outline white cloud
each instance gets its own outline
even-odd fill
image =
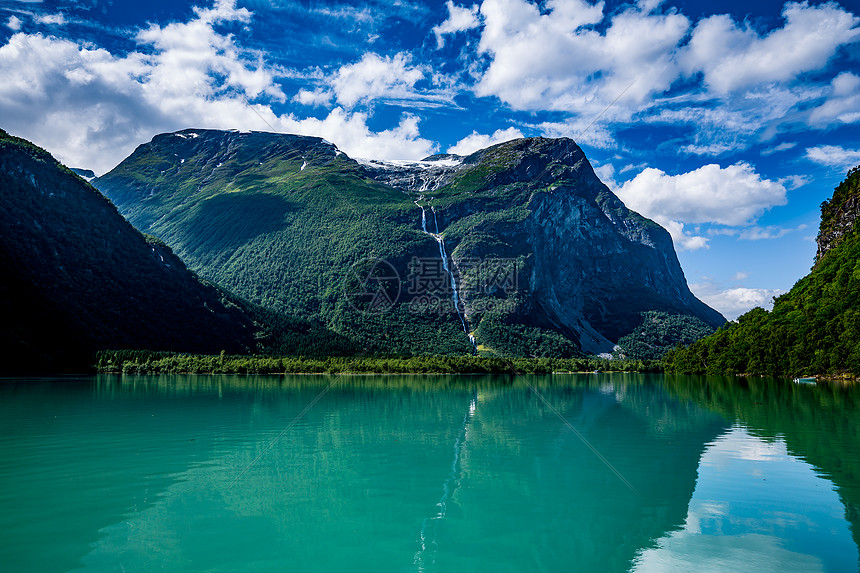
[[[667,218],[690,223],[714,223],[732,226],[743,226],[752,224],[764,211],[774,206],[786,204],[786,190],[782,184],[762,178],[750,164],[737,163],[724,168],[714,164],[706,165],[696,170],[678,175],[669,175],[658,169],[648,168],[622,186],[617,193],[627,206],[650,218]]]
[[[634,170],[640,170],[648,167],[648,163],[646,162],[635,164],[628,164],[624,166],[620,169],[620,172],[623,173]]]
[[[120,160],[111,150],[123,147],[130,152],[128,138],[139,138],[141,122],[156,124],[164,122],[153,106],[146,104],[141,96],[128,93],[134,89],[134,75],[145,72],[142,57],[116,58],[105,50],[81,47],[71,41],[19,33],[12,36],[7,44],[0,46],[0,68],[5,79],[0,85],[0,109],[7,131],[31,140],[57,154],[59,159],[74,166],[92,166],[97,169]],[[110,157],[104,161],[99,159],[104,153]]]
[[[284,95],[274,83],[274,73],[262,63],[262,54],[243,50],[237,45],[232,36],[219,33],[215,28],[216,24],[233,21],[246,23],[250,21],[251,14],[246,8],[235,8],[235,1],[218,0],[213,8],[205,9],[194,7],[196,18],[186,23],[172,23],[162,27],[155,24],[137,34],[137,41],[143,45],[151,45],[156,51],[149,59],[146,80],[143,84],[147,90],[159,93],[161,97],[182,97],[188,95],[211,97],[219,95],[219,88],[235,88],[251,98],[264,94],[283,101]],[[223,77],[223,83],[219,87],[212,79],[213,74]]]
[[[444,84],[447,78],[440,74],[432,74],[426,66],[413,65],[411,56],[405,52],[398,53],[393,56],[382,56],[368,51],[357,62],[344,65],[329,75],[322,74],[314,80],[325,85],[311,90],[302,88],[292,100],[311,106],[329,105],[333,102],[348,109],[364,104],[383,102],[405,105],[412,107],[436,107],[452,104],[453,94],[439,85]],[[425,80],[435,87],[427,89],[417,89],[416,84]]]
[[[806,175],[791,175],[779,179],[778,181],[785,186],[787,190],[794,190],[804,186],[813,181],[813,177]]]
[[[335,19],[368,23],[373,21],[375,16],[372,10],[367,6],[361,8],[349,6],[339,6],[335,8],[322,6],[311,10],[317,14]]]
[[[749,274],[747,272],[739,271],[733,276],[731,280],[736,281],[744,280],[748,278]]]
[[[797,108],[805,102],[812,101],[821,96],[821,89],[799,86],[786,87],[773,85],[721,98],[697,96],[684,97],[664,109],[657,106],[641,119],[650,123],[676,125],[685,124],[695,128],[689,143],[679,148],[687,154],[716,156],[726,152],[745,149],[752,142],[775,136],[777,126],[798,114]]]
[[[309,106],[326,106],[330,104],[334,95],[330,90],[322,88],[317,88],[313,90],[300,89],[296,96],[294,96],[293,101]]]
[[[604,35],[590,27],[603,21],[603,2],[592,5],[583,0],[549,0],[542,14],[537,6],[523,0],[485,0],[481,7],[484,24],[478,50],[492,59],[475,89],[480,96],[496,96],[516,109],[549,109],[595,114],[603,110],[620,94],[624,94],[612,114],[629,118],[629,108],[668,88],[679,74],[674,58],[675,49],[690,27],[687,18],[676,13],[650,15],[633,9],[614,15]]]
[[[690,155],[720,156],[773,138],[784,124],[804,122],[820,130],[834,124],[860,121],[856,75],[846,72],[833,79],[826,69],[840,47],[860,40],[860,19],[833,2],[811,6],[806,3],[785,3],[782,26],[762,33],[723,14],[701,19],[692,30],[689,18],[674,10],[658,10],[659,0],[643,0],[619,12],[604,12],[604,2],[592,4],[585,0],[552,0],[539,4],[525,0],[483,0],[477,22],[481,33],[476,61],[487,62],[471,67],[477,96],[496,97],[515,110],[564,111],[573,116],[541,127],[575,136],[565,124],[587,125],[596,118],[612,127],[588,144],[606,147],[614,144],[613,129],[633,121],[695,126],[694,134],[677,148]]]
[[[744,227],[752,225],[763,212],[772,207],[786,203],[786,189],[781,183],[762,178],[748,163],[738,163],[724,168],[714,164],[706,165],[696,170],[678,175],[669,175],[659,169],[647,168],[617,189],[616,194],[629,208],[659,223],[669,231],[677,247],[682,250],[693,250],[707,247],[708,239],[701,235],[694,235],[685,230],[685,224],[716,224],[734,227]]]
[[[11,15],[7,21],[6,27],[15,32],[19,31],[23,25],[23,21],[15,15]]]
[[[784,151],[789,150],[797,146],[797,142],[786,142],[767,148],[761,151],[761,155],[766,156],[776,153]]]
[[[337,107],[325,118],[321,120],[313,118],[299,119],[292,116],[276,116],[267,108],[262,108],[261,113],[279,132],[318,136],[322,137],[336,144],[339,148],[352,157],[382,159],[418,159],[434,154],[439,150],[433,142],[420,137],[417,116],[405,115],[396,127],[378,132],[371,131],[367,125],[367,114],[355,112],[351,113]]]
[[[833,79],[829,88],[828,96],[825,102],[810,113],[808,121],[810,125],[828,125],[832,123],[854,123],[860,121],[860,77],[848,72],[843,72]]]
[[[738,235],[740,239],[747,240],[765,240],[781,238],[789,233],[806,229],[808,225],[802,224],[795,228],[786,228],[775,226],[769,226],[765,227],[755,226],[741,230]]]
[[[419,135],[417,118],[405,115],[395,127],[380,131],[370,131],[367,116],[337,107],[323,119],[276,115],[267,102],[286,100],[275,79],[283,72],[265,63],[263,53],[242,49],[232,35],[220,32],[219,25],[231,22],[250,23],[251,13],[229,1],[220,1],[210,8],[197,8],[189,22],[176,22],[161,26],[152,24],[132,37],[142,48],[119,55],[97,47],[39,34],[15,33],[5,45],[0,45],[0,114],[4,119],[4,129],[46,148],[67,165],[90,168],[101,174],[118,163],[138,145],[158,133],[190,127],[275,130],[325,137],[351,155],[396,159],[416,159],[431,154],[437,147]]]
[[[606,122],[600,122],[593,118],[580,117],[563,122],[545,122],[532,126],[534,130],[542,134],[546,137],[569,137],[573,139],[580,145],[588,145],[594,148],[609,149],[619,146]]]
[[[516,128],[511,127],[509,128],[496,130],[492,135],[479,134],[476,130],[458,142],[447,150],[448,153],[462,155],[468,155],[474,152],[496,144],[524,137],[521,131]]]
[[[62,13],[52,14],[40,16],[36,16],[36,21],[41,24],[62,26],[66,23],[66,19]]]
[[[465,31],[476,28],[481,24],[478,15],[479,6],[475,5],[467,8],[455,5],[452,0],[447,0],[448,18],[441,24],[435,26],[432,30],[436,37],[437,43],[437,48],[441,49],[444,45],[444,35]]]
[[[846,149],[840,146],[825,145],[807,149],[806,154],[807,158],[817,163],[827,166],[846,170],[860,164],[860,149]]]
[[[601,181],[602,182],[613,191],[620,187],[615,178],[616,174],[616,169],[612,163],[599,164],[592,163],[593,170]]]
[[[718,142],[712,142],[705,144],[691,144],[685,145],[680,148],[680,151],[690,155],[718,156],[733,150],[736,146],[728,143]]]
[[[805,3],[788,2],[782,12],[786,25],[762,37],[749,27],[742,28],[727,15],[715,15],[699,21],[694,30],[690,41],[680,58],[685,70],[691,74],[703,72],[705,84],[716,93],[723,94],[755,86],[792,80],[802,73],[823,68],[841,45],[855,41],[860,34],[859,19],[832,2],[813,7]]]
[[[424,72],[419,68],[410,65],[411,57],[405,53],[399,53],[391,57],[383,57],[373,53],[365,53],[358,62],[342,66],[329,81],[338,103],[347,107],[353,107],[360,102],[372,99],[409,99],[414,93],[414,85],[425,78]]]
[[[707,282],[689,285],[692,292],[701,300],[718,311],[729,320],[735,320],[741,315],[755,307],[761,307],[767,310],[771,310],[773,306],[772,298],[786,292],[780,289],[772,289],[737,287],[726,289],[722,289],[713,282]]]
[[[663,0],[637,0],[636,4],[639,9],[644,13],[649,13],[653,11],[657,8],[662,4]]]
[[[606,23],[602,2],[592,5],[583,0],[547,2],[543,11],[527,0],[484,0],[480,10],[484,21],[478,51],[491,59],[475,89],[480,96],[495,96],[516,109],[569,111],[588,116],[604,112],[611,121],[628,121],[636,111],[647,117],[664,114],[661,120],[695,122],[691,114],[731,115],[729,129],[748,136],[785,116],[801,102],[822,95],[817,91],[790,86],[801,73],[823,68],[839,47],[860,38],[857,18],[833,3],[809,8],[806,4],[787,3],[784,10],[785,25],[763,36],[722,14],[700,20],[687,43],[690,21],[679,12],[653,13],[659,2],[645,2],[616,14]],[[679,101],[678,97],[661,99],[670,87],[685,75],[692,77],[701,72],[706,86],[721,99],[696,101],[687,90],[688,102]],[[700,154],[718,154],[736,147],[734,142],[709,141],[690,144],[686,152]],[[727,123],[713,116],[714,130],[726,131]],[[596,32],[594,24],[609,24],[603,33]]]
[[[704,90],[690,91],[674,98],[658,99],[644,114],[644,121],[696,126],[691,141],[680,147],[684,152],[697,155],[719,156],[723,153],[746,149],[751,145],[775,137],[783,124],[804,122],[818,129],[841,123],[850,123],[860,120],[856,81],[851,73],[844,72],[835,78],[821,80],[808,76],[810,72],[824,72],[840,47],[860,40],[860,19],[833,3],[814,5],[788,2],[783,9],[784,25],[761,35],[746,24],[739,24],[726,14],[701,19],[693,30],[688,43],[676,51],[680,70],[697,86],[701,80]],[[764,154],[787,150],[787,145],[766,149]]]
[[[670,234],[677,249],[682,251],[687,250],[691,251],[705,248],[709,248],[709,239],[701,235],[690,233],[685,230],[685,224],[679,221],[661,217],[652,216],[651,218],[663,226]]]

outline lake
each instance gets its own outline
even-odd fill
[[[857,571],[860,521],[860,388],[826,385],[798,385],[782,380],[616,374],[539,376],[118,376],[0,379],[0,571],[368,571],[526,572],[531,571]]]

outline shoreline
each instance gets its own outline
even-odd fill
[[[612,360],[593,357],[563,358],[509,358],[478,356],[340,357],[311,358],[290,356],[197,355],[160,352],[116,350],[97,353],[93,369],[97,373],[147,374],[351,374],[531,374],[617,372],[662,373],[660,362],[635,360]]]

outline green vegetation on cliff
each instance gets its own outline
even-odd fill
[[[688,345],[714,332],[713,328],[694,316],[674,314],[655,311],[641,312],[642,322],[632,332],[618,340],[618,349],[613,355],[628,359],[649,360],[660,360],[666,352],[679,344]]]
[[[819,257],[811,273],[796,283],[789,292],[776,298],[771,312],[755,308],[710,336],[686,347],[673,350],[664,357],[664,365],[667,372],[682,374],[746,374],[779,376],[860,374],[860,233],[853,205],[860,193],[860,169],[855,168],[837,188],[833,198],[822,205],[822,224],[819,239]],[[827,245],[823,244],[822,237],[828,237]],[[833,230],[838,228],[843,230],[834,235]]]
[[[839,184],[835,189],[832,198],[823,202],[821,208],[821,224],[820,229],[822,233],[830,231],[836,223],[842,208],[847,202],[853,198],[860,196],[860,165],[849,171],[846,179]]]

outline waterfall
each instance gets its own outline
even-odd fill
[[[423,195],[413,202],[421,209],[421,223],[423,232],[433,237],[436,241],[439,247],[443,270],[449,275],[452,292],[452,300],[454,307],[463,329],[474,349],[477,351],[477,347],[474,336],[470,333],[467,326],[463,315],[460,311],[460,300],[458,292],[458,287],[455,277],[448,264],[448,255],[445,246],[444,241],[439,232],[438,222],[435,210],[431,204],[431,210],[433,214],[436,233],[428,232],[426,224],[426,212],[424,207],[420,205],[419,200],[423,199]]]
[[[449,276],[452,290],[452,299],[455,309],[460,320],[465,334],[469,336],[468,328],[465,323],[464,318],[460,312],[460,302],[455,278],[453,273],[450,269],[448,263],[448,256],[445,248],[444,241],[439,234],[435,236],[439,247],[443,268]]]
[[[414,201],[414,202],[421,210],[421,221],[422,231],[425,233],[429,234],[426,227],[426,215],[424,207],[421,206],[418,202],[418,200]]]
[[[434,565],[438,544],[436,540],[438,522],[446,517],[448,500],[452,496],[458,485],[461,471],[461,460],[462,450],[467,438],[469,422],[476,409],[477,403],[477,391],[470,400],[469,406],[462,423],[460,431],[454,443],[453,450],[453,459],[450,471],[442,487],[442,496],[436,505],[437,509],[436,515],[423,520],[422,527],[419,534],[420,549],[415,554],[413,564],[423,573],[428,565]]]

